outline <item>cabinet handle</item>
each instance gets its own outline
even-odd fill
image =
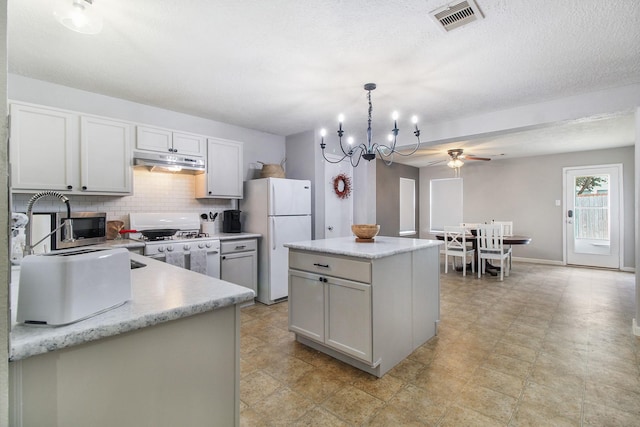
[[[239,245],[234,248],[237,250],[243,249],[247,246],[245,245]]]
[[[225,258],[226,260],[226,256],[222,256],[223,261]]]
[[[67,189],[70,190],[74,187],[71,185],[67,185]]]
[[[82,186],[82,190],[87,190],[87,186]]]
[[[329,268],[330,266],[327,264],[323,264],[315,263],[312,265],[319,267],[325,268]]]
[[[320,282],[327,283],[328,281],[328,279],[323,277],[319,277],[318,279]]]

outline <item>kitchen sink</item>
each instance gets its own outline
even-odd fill
[[[146,264],[131,259],[130,262],[130,268],[133,269],[141,268],[146,266]]]
[[[134,268],[128,250],[124,248],[110,249],[87,248],[39,255],[28,255],[21,261],[18,296],[17,321],[27,324],[48,325],[58,326],[76,322],[121,305],[131,298],[131,269]]]

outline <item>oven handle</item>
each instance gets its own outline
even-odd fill
[[[147,257],[158,260],[163,261],[165,261],[166,257],[166,255],[164,254],[157,254],[153,255],[146,255],[146,257]]]

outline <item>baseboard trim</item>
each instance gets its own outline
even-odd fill
[[[517,257],[513,257],[513,261],[528,263],[540,264],[551,265],[562,266],[564,265],[562,261],[551,260],[539,259],[529,258]]]

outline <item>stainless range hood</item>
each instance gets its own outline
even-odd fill
[[[201,174],[205,172],[205,163],[202,158],[185,156],[176,154],[167,154],[136,151],[133,156],[133,161],[134,167],[147,167],[150,171],[161,172],[166,172],[192,174]]]

